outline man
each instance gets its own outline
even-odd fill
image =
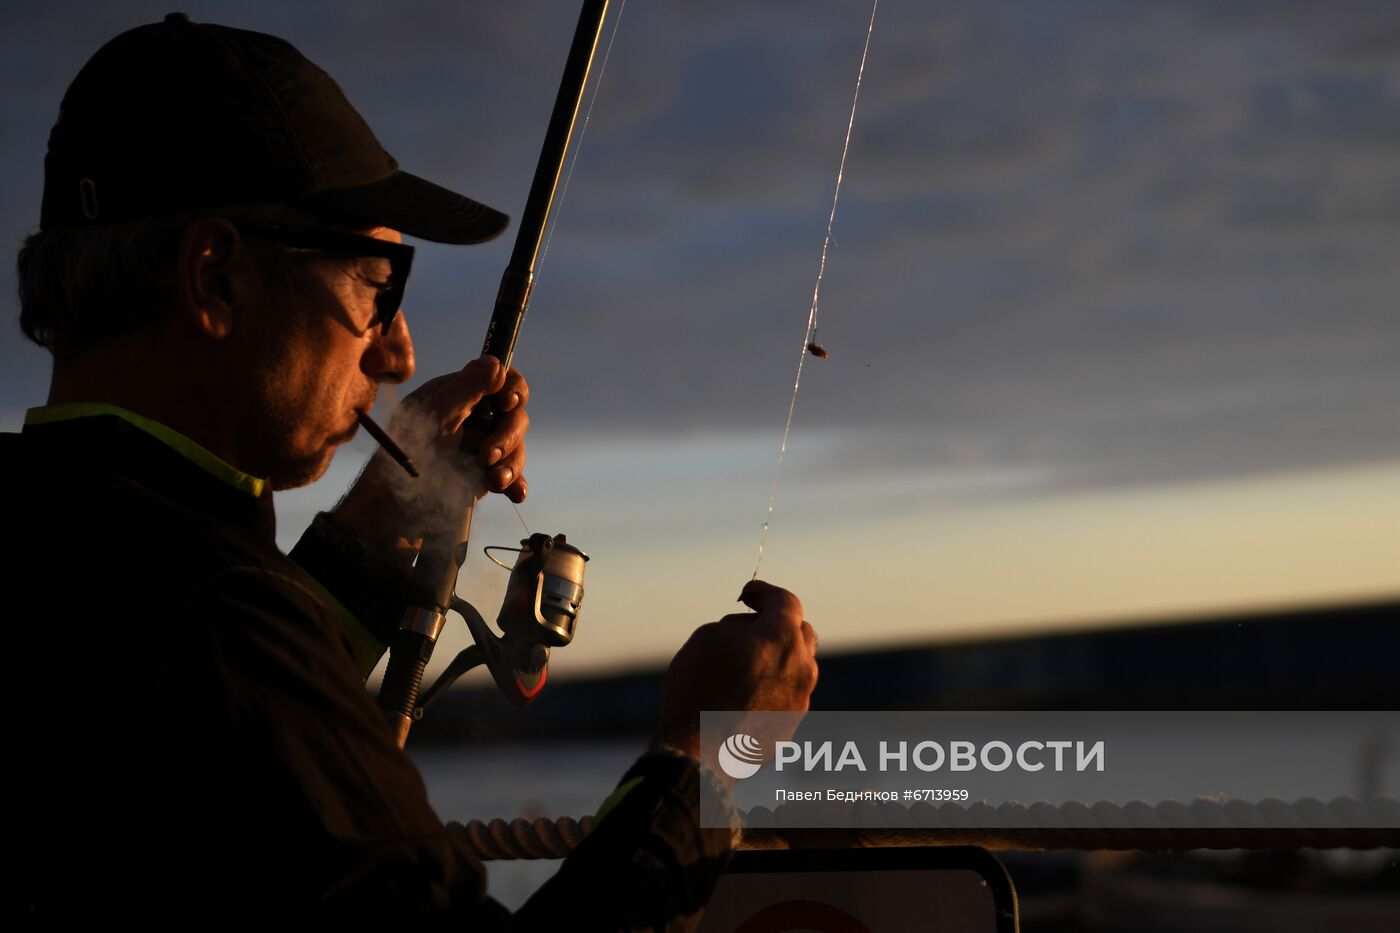
[[[412,340],[399,306],[411,253],[400,234],[451,243],[476,243],[500,233],[506,218],[489,208],[400,171],[332,81],[284,41],[174,15],[116,37],[95,55],[70,86],[49,142],[40,232],[20,252],[21,327],[55,356],[48,405],[30,411],[22,434],[0,436],[0,473],[13,496],[6,523],[12,556],[4,565],[9,705],[16,714],[4,913],[12,921],[154,919],[202,922],[291,917],[386,919],[405,927],[605,929],[685,926],[696,918],[733,842],[729,833],[698,827],[698,796],[725,790],[697,761],[699,709],[805,710],[816,675],[815,638],[792,594],[756,581],[740,597],[755,611],[698,628],[670,665],[655,746],[628,771],[586,841],[514,919],[485,895],[482,867],[431,811],[418,773],[392,740],[362,681],[397,623],[400,600],[391,584],[411,556],[415,525],[389,490],[390,463],[378,456],[333,514],[320,516],[288,558],[274,547],[271,491],[316,480],[385,382],[405,382],[414,372]],[[490,489],[523,500],[527,383],[488,356],[424,386],[407,401],[436,424],[438,450],[458,448],[462,419],[488,394],[502,416],[477,450]]]

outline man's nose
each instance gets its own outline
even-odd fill
[[[403,383],[411,378],[415,370],[415,359],[412,341],[405,314],[401,309],[391,323],[389,332],[376,337],[362,360],[362,367],[366,374],[377,382]]]

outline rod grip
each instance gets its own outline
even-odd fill
[[[394,639],[379,696],[379,704],[396,743],[400,748],[404,747],[412,724],[412,717],[418,698],[427,664],[433,648],[433,641],[418,632],[400,628]]]

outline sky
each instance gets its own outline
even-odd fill
[[[1400,7],[1388,2],[925,2],[882,0],[876,16],[819,308],[819,339],[831,356],[806,361],[761,574],[799,593],[827,651],[1400,596]],[[527,504],[487,503],[477,515],[476,542],[512,545],[529,529],[563,533],[592,555],[577,642],[555,656],[556,677],[665,661],[695,625],[726,613],[755,567],[871,7],[864,1],[629,3],[620,18],[514,359],[532,385]],[[185,2],[192,18],[282,34],[335,77],[402,166],[519,216],[578,11],[571,3]],[[168,3],[59,2],[5,6],[0,34],[0,228],[10,257],[37,223],[44,142],[66,83],[103,40],[168,12]],[[406,305],[423,378],[457,368],[478,350],[514,233],[473,249],[420,244]],[[0,429],[13,430],[46,393],[48,358],[11,325],[0,343]],[[349,484],[371,447],[354,441],[317,486],[278,496],[283,546]],[[506,576],[475,555],[459,589],[493,618]],[[5,315],[16,318],[12,261],[0,270]]]

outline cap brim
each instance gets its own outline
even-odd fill
[[[320,192],[311,197],[312,201],[364,220],[373,225],[388,227],[417,238],[448,244],[472,244],[488,241],[503,232],[509,224],[509,217],[493,208],[408,173],[399,171],[384,180],[356,188]]]

